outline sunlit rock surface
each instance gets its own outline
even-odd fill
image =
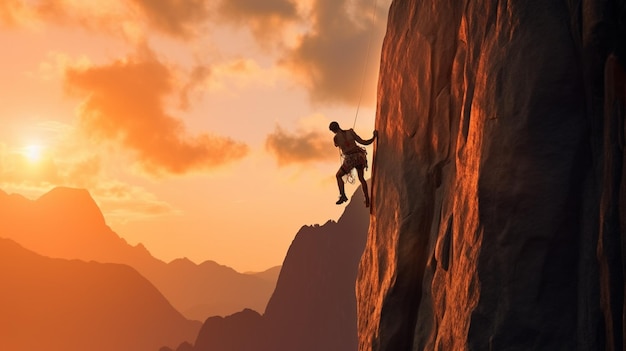
[[[404,0],[391,5],[381,61],[376,128],[380,132],[373,163],[373,208],[366,248],[361,263],[357,289],[360,350],[624,350],[624,246],[626,230],[626,185],[624,149],[626,98],[625,79],[626,13],[624,1],[506,1]]]

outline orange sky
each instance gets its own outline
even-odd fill
[[[390,0],[187,0],[112,0],[104,2],[73,0],[0,0],[0,42],[4,49],[0,59],[0,189],[10,193],[19,193],[33,199],[56,186],[87,188],[102,210],[109,226],[132,245],[141,242],[157,257],[167,261],[184,256],[196,261],[213,260],[241,271],[261,270],[280,264],[299,227],[338,218],[344,207],[333,204],[338,196],[334,176],[340,160],[327,127],[335,119],[345,128],[352,126],[363,86],[363,96],[355,129],[363,138],[370,138],[374,125],[376,83],[379,56]],[[364,74],[369,42],[372,47]]]

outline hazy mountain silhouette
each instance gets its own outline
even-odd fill
[[[277,281],[280,274],[281,268],[281,266],[275,266],[261,272],[245,272],[245,274],[247,274],[252,275],[264,280],[272,282],[275,285]]]
[[[259,339],[262,335],[261,328],[263,321],[263,317],[255,311],[248,309],[242,311],[226,317],[212,317],[206,320],[201,330],[194,346],[194,350],[220,351],[231,350],[254,350],[261,351]],[[176,351],[183,351],[180,346]]]
[[[125,265],[48,258],[27,250],[10,239],[0,239],[0,282],[0,350],[23,351],[85,351],[153,351],[164,345],[177,345],[186,340],[193,340],[201,325],[199,322],[186,320],[150,282],[133,269]]]
[[[305,226],[297,233],[286,255],[275,290],[263,315],[248,310],[223,318],[209,318],[202,327],[193,349],[197,351],[242,351],[246,350],[265,351],[353,351],[357,350],[357,337],[355,285],[359,261],[365,245],[370,214],[363,204],[364,198],[359,188],[337,223],[330,221],[323,225]],[[177,351],[189,351],[189,345],[182,345]]]
[[[364,198],[360,188],[355,191],[348,206],[337,222],[330,221],[321,226],[306,226],[300,229],[288,251],[274,292],[268,303],[264,316],[266,328],[265,336],[269,339],[269,347],[265,350],[280,351],[294,350],[305,351],[342,351],[357,350],[357,337],[355,285],[359,263],[366,241],[369,222],[369,210],[364,205]]]
[[[212,261],[207,261],[198,265],[186,259],[178,259],[167,264],[153,257],[143,245],[131,246],[108,227],[99,208],[86,190],[60,187],[52,190],[33,202],[20,195],[9,195],[0,190],[0,236],[14,240],[28,249],[49,257],[127,264],[135,268],[155,285],[174,306],[188,318],[203,321],[209,316],[218,315],[227,315],[248,307],[263,312],[275,285],[270,268],[269,273],[244,274]]]

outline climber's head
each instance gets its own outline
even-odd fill
[[[332,131],[336,133],[337,132],[340,130],[339,124],[335,121],[334,121],[330,123],[329,128]]]

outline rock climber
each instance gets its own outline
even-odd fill
[[[336,204],[342,204],[348,200],[345,194],[343,176],[349,173],[354,168],[356,168],[358,176],[365,198],[365,206],[369,208],[370,201],[367,184],[364,175],[364,171],[368,166],[366,154],[366,150],[355,143],[357,142],[363,145],[369,145],[377,138],[378,132],[374,130],[372,139],[364,140],[352,130],[354,129],[345,130],[341,129],[338,123],[334,121],[330,123],[329,128],[335,135],[333,139],[335,146],[340,148],[343,158],[343,162],[336,174],[336,177],[340,195],[339,199]]]

